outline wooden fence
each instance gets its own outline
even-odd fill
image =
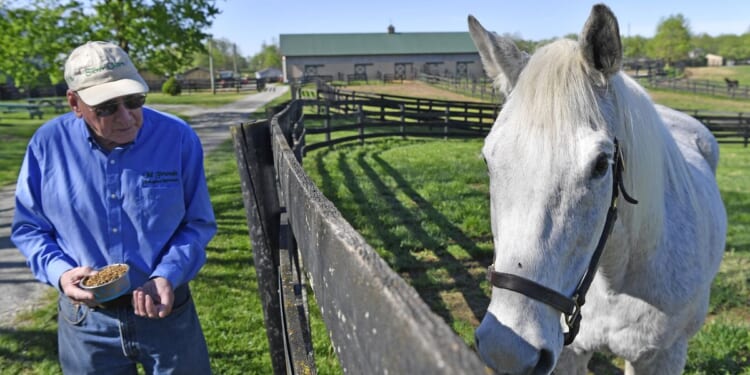
[[[661,88],[677,91],[689,92],[697,94],[703,94],[735,98],[750,99],[750,86],[746,85],[735,87],[729,87],[725,84],[721,84],[706,80],[697,80],[664,78],[654,76],[649,78],[648,84],[652,87]]]
[[[327,200],[305,173],[300,164],[305,135],[303,109],[304,101],[293,101],[269,121],[264,121],[232,127],[232,132],[245,205],[274,372],[278,374],[316,374],[310,335],[306,294],[308,285],[313,290],[336,353],[345,372],[357,374],[385,373],[398,374],[424,373],[437,374],[484,373],[485,367],[478,357],[420,297],[416,291],[393,270],[343,217],[333,204]]]
[[[719,143],[734,144],[742,144],[747,148],[750,137],[750,117],[746,114],[738,113],[700,111],[693,111],[685,110],[683,111],[702,122],[712,133],[716,138]]]
[[[325,141],[308,144],[303,149],[308,151],[342,142],[356,140],[363,142],[369,138],[387,136],[420,136],[452,138],[465,137],[484,137],[492,126],[501,108],[500,105],[485,103],[448,101],[340,90],[319,82],[315,91],[304,95],[300,86],[295,88],[293,97],[303,97],[312,98],[303,101],[304,105],[316,108],[315,114],[306,114],[305,119],[322,121],[322,125],[305,127],[307,134],[325,134]],[[714,135],[719,143],[734,144],[743,144],[746,148],[750,142],[750,116],[742,113],[686,110],[681,110],[702,122]],[[333,134],[344,131],[357,131],[356,135],[348,135],[342,138],[334,138]]]
[[[467,94],[474,97],[479,97],[481,100],[494,103],[500,103],[503,99],[502,95],[493,85],[492,81],[484,77],[479,79],[464,77],[447,77],[431,75],[421,73],[417,76],[419,80],[456,93]]]

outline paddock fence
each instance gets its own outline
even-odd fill
[[[719,143],[732,144],[742,144],[747,148],[750,138],[750,115],[743,113],[719,112],[687,110],[682,110],[703,123],[712,133],[716,138]]]
[[[648,84],[650,87],[666,89],[675,91],[688,92],[696,94],[702,94],[727,97],[731,98],[750,99],[750,86],[746,85],[739,85],[730,87],[729,85],[714,82],[706,80],[693,80],[681,78],[680,79],[652,76],[648,78]]]
[[[482,100],[494,103],[498,103],[503,100],[503,96],[493,85],[493,81],[485,77],[480,78],[460,77],[448,77],[432,75],[420,73],[418,79],[434,86],[458,93],[478,97]]]
[[[312,105],[315,111],[327,111],[323,119],[334,120],[340,111],[346,119],[348,110],[355,108],[356,117],[365,113],[365,103],[354,103],[350,100],[332,100],[327,106],[317,101],[294,100],[268,120],[231,127],[248,223],[274,374],[317,374],[312,347],[307,292],[313,292],[340,363],[346,373],[385,373],[398,374],[415,373],[448,374],[485,372],[485,367],[476,355],[439,316],[434,313],[413,288],[394,271],[387,264],[318,189],[301,167],[307,133],[305,106]],[[403,104],[395,113],[408,117]],[[422,126],[429,127],[431,122],[419,117],[411,121],[425,120]],[[335,142],[348,142],[344,136]],[[380,116],[380,111],[373,111],[372,116]],[[444,137],[442,129],[434,133]],[[389,104],[384,111],[394,109]]]

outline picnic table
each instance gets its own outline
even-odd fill
[[[63,113],[67,108],[67,103],[66,98],[62,97],[52,97],[50,98],[31,98],[27,99],[28,103],[33,105],[37,105],[41,107],[45,106],[54,107],[55,113]]]
[[[25,110],[28,111],[31,119],[35,117],[41,119],[43,115],[40,105],[36,104],[10,103],[0,102],[0,109],[2,109],[3,113],[9,113],[21,110]]]

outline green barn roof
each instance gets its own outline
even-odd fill
[[[365,33],[343,34],[280,34],[280,48],[283,56],[341,56],[364,55],[395,55],[477,53],[477,50],[468,32],[428,32],[423,33]]]

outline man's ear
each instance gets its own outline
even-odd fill
[[[66,94],[67,101],[71,109],[75,114],[79,118],[83,116],[82,110],[80,104],[80,99],[72,90],[68,90]]]

